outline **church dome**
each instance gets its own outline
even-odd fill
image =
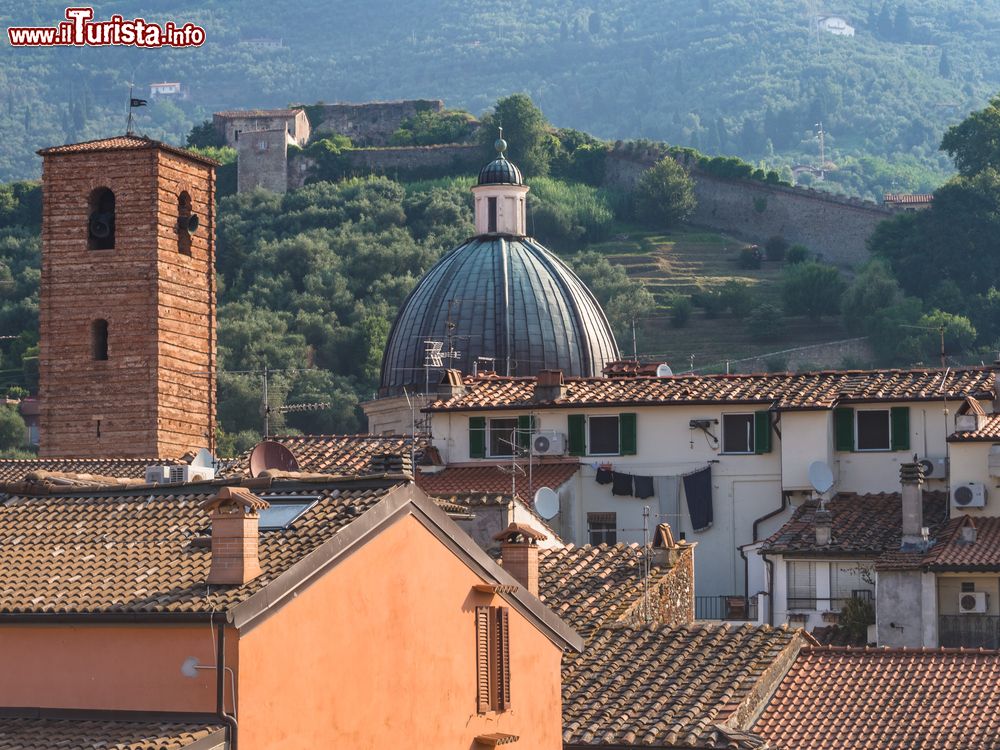
[[[478,185],[523,185],[523,178],[518,167],[501,155],[501,156],[484,166],[480,171],[478,178]]]
[[[606,363],[619,359],[618,347],[606,316],[591,292],[569,267],[533,239],[486,235],[471,239],[445,256],[423,277],[404,304],[392,328],[382,362],[380,395],[399,394],[403,388],[423,391],[428,379],[432,387],[439,381],[443,368],[456,368],[467,374],[473,372],[479,357],[492,358],[492,363],[479,364],[479,369],[492,369],[502,375],[531,376],[543,369],[560,369],[569,376],[600,376]],[[443,352],[454,350],[458,356],[443,358],[441,366],[425,370],[429,340],[443,343]]]

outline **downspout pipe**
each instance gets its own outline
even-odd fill
[[[768,600],[767,604],[768,608],[768,618],[767,625],[774,626],[773,605],[773,588],[774,566],[773,561],[768,558],[766,554],[760,553],[767,570],[767,591],[766,593]]]
[[[228,733],[228,744],[229,750],[237,750],[238,744],[238,724],[236,718],[226,713],[224,700],[225,686],[225,623],[219,623],[217,633],[217,655],[216,660],[217,682],[216,692],[217,702],[217,713],[220,719],[227,725]],[[233,701],[235,707],[236,696],[234,694]]]
[[[753,523],[753,543],[758,542],[758,528],[761,523],[782,513],[789,505],[790,492],[782,490],[781,495],[781,502],[778,508],[759,517]],[[767,590],[768,624],[773,626],[773,576],[774,568],[773,561],[768,559],[765,553],[760,553],[767,569]],[[748,590],[749,579],[748,559],[741,545],[740,552],[744,562],[745,588]]]

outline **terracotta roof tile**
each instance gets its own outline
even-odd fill
[[[783,653],[791,657],[803,642],[797,631],[761,626],[698,622],[678,627],[608,627],[597,630],[581,655],[563,658],[563,747],[614,745],[680,748],[748,748],[764,744],[737,723],[737,713],[745,701],[751,703],[769,691],[767,671]]]
[[[51,750],[56,747],[65,750],[173,750],[188,746],[199,740],[224,730],[222,724],[148,720],[140,721],[128,721],[99,719],[75,719],[0,717],[0,750]]]
[[[512,485],[511,461],[466,466],[452,466],[433,473],[418,473],[416,480],[419,487],[430,495],[447,495],[458,493],[510,494]],[[516,478],[517,494],[530,502],[536,490],[541,487],[557,488],[572,478],[580,468],[579,461],[574,460],[559,462],[535,462],[530,471],[526,462],[518,462],[524,473],[518,472]]]
[[[987,417],[982,427],[976,430],[961,431],[957,431],[951,434],[948,438],[948,442],[975,442],[979,441],[988,442],[1000,441],[1000,414],[992,414]]]
[[[60,472],[135,479],[142,479],[145,475],[145,467],[152,465],[174,465],[186,462],[153,458],[121,458],[81,459],[63,458],[21,459],[0,459],[0,484],[23,481],[28,474],[38,471]]]
[[[539,551],[539,585],[540,599],[578,632],[586,638],[600,626],[617,622],[631,614],[643,600],[643,552],[640,544],[569,545],[560,549]],[[650,580],[654,582],[665,572],[654,566],[650,572]]]
[[[915,204],[933,203],[933,194],[915,194],[885,193],[883,199],[885,203]]]
[[[931,570],[940,571],[1000,570],[1000,517],[954,517],[937,536],[938,540],[921,562]],[[975,528],[975,541],[963,541],[962,528],[967,525]]]
[[[417,437],[415,446],[412,436],[348,435],[320,435],[274,436],[267,439],[279,443],[290,450],[298,462],[300,471],[348,476],[383,473],[386,468],[383,456],[396,456],[403,459],[405,469],[409,468],[411,449],[415,451],[419,464],[428,446],[428,440]],[[247,451],[237,458],[224,463],[224,473],[232,475],[249,476],[250,470],[249,461],[251,452]]]
[[[763,543],[760,552],[770,554],[818,554],[826,556],[850,555],[877,556],[900,549],[902,514],[901,497],[899,493],[884,493],[861,495],[850,493],[839,493],[825,505],[832,515],[832,536],[830,545],[820,547],[815,542],[815,514],[819,507],[817,503],[809,501],[796,508],[792,517]],[[932,538],[948,519],[948,505],[946,492],[924,491],[924,524],[930,528]]]
[[[1000,655],[995,651],[872,649],[818,647],[803,649],[752,730],[781,748],[793,750],[922,750],[929,748],[952,748],[963,750],[997,750],[1000,744]]]
[[[784,409],[829,409],[840,403],[935,400],[943,398],[956,399],[969,395],[985,398],[993,398],[993,369],[986,367],[971,368],[853,371],[717,375],[681,375],[665,377],[566,378],[566,396],[552,401],[533,401],[535,378],[513,378],[490,375],[464,378],[466,393],[452,398],[433,402],[425,411],[464,411],[501,408],[563,408],[589,405],[598,406],[710,403],[751,404]]]
[[[77,153],[131,150],[160,149],[212,166],[219,166],[219,162],[191,151],[147,138],[143,136],[129,135],[123,135],[77,143],[54,146],[38,150],[38,154],[43,156]]]
[[[377,504],[396,484],[388,480],[378,485],[371,480],[346,480],[312,484],[273,481],[269,489],[255,491],[263,500],[275,494],[318,498],[317,502],[287,529],[262,531],[258,548],[263,575],[243,586],[224,587],[204,585],[210,568],[210,548],[193,540],[205,537],[211,526],[209,514],[201,505],[218,491],[219,485],[205,484],[131,491],[97,492],[39,496],[7,495],[0,509],[0,613],[104,613],[199,612],[222,611],[248,598]]]

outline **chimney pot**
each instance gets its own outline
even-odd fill
[[[542,370],[537,374],[533,398],[535,402],[552,401],[565,397],[566,393],[566,388],[562,370],[556,369],[552,370]]]
[[[900,464],[902,530],[901,548],[906,549],[921,545],[924,540],[922,532],[924,527],[923,520],[923,485],[924,481],[923,468],[918,462]]]
[[[243,585],[263,573],[259,563],[259,511],[269,507],[269,503],[254,495],[246,487],[221,487],[217,494],[204,502],[201,507],[211,512],[211,567],[206,583],[214,585]]]
[[[816,540],[817,546],[829,546],[832,540],[832,515],[830,511],[822,508],[815,512],[814,523]]]

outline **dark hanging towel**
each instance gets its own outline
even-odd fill
[[[604,485],[612,483],[612,472],[609,468],[597,468],[596,477],[596,483]]]
[[[635,498],[643,499],[651,497],[655,494],[654,489],[654,481],[652,476],[642,476],[636,475],[633,477],[634,491]]]
[[[612,494],[618,496],[632,496],[633,492],[632,475],[618,472],[612,472]]]
[[[684,489],[692,525],[694,531],[700,531],[709,528],[713,522],[711,466],[683,476]]]

